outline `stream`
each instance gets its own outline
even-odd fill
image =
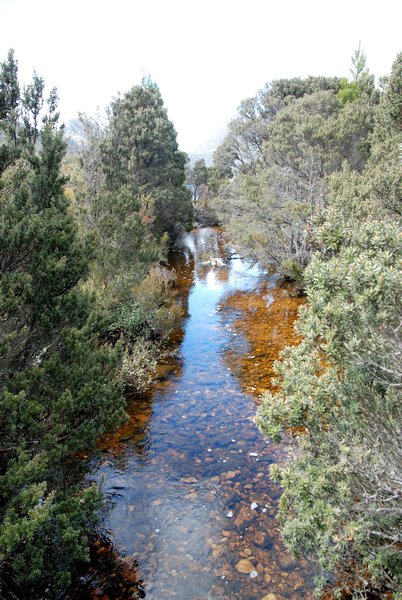
[[[219,228],[202,228],[185,235],[183,253],[172,258],[171,267],[176,271],[179,298],[187,315],[177,341],[178,353],[169,363],[160,367],[159,379],[146,396],[128,401],[129,422],[116,433],[107,437],[103,451],[93,461],[91,479],[101,481],[110,506],[104,517],[103,528],[128,571],[135,572],[132,588],[121,595],[112,580],[115,574],[100,577],[93,571],[81,580],[91,590],[74,597],[103,598],[131,598],[196,600],[219,599],[272,600],[312,598],[313,568],[305,561],[294,561],[284,548],[275,518],[280,490],[269,477],[270,464],[286,459],[286,449],[263,436],[253,422],[261,393],[271,385],[272,364],[285,344],[298,342],[292,327],[301,299],[292,297],[275,275],[265,273],[258,265],[236,257],[226,261],[228,244]],[[224,259],[219,265],[211,265],[211,257]]]

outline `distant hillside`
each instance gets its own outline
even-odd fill
[[[226,134],[226,127],[219,129],[213,138],[207,141],[200,144],[191,152],[187,152],[188,155],[192,164],[196,161],[203,158],[208,166],[212,165],[213,159],[213,155],[216,149],[222,142]]]
[[[81,122],[78,118],[77,118],[66,121],[65,126],[64,134],[68,145],[67,150],[68,154],[74,154],[78,153],[85,143],[86,139],[84,128]]]
[[[86,138],[84,128],[81,122],[78,118],[74,118],[65,122],[65,136],[68,146],[67,150],[68,154],[77,154],[86,142]],[[191,152],[187,152],[188,155],[192,164],[197,160],[203,158],[208,166],[212,165],[213,157],[213,153],[223,140],[226,134],[226,126],[217,132],[214,137],[207,141],[201,143]]]

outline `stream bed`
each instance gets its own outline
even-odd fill
[[[301,300],[292,297],[276,276],[265,273],[255,264],[236,257],[226,261],[228,244],[218,227],[194,230],[184,238],[184,252],[172,258],[171,266],[176,272],[180,300],[187,315],[177,342],[178,354],[169,364],[161,367],[160,378],[146,396],[128,401],[129,422],[116,433],[107,437],[102,453],[93,460],[92,479],[102,481],[109,506],[102,528],[127,568],[135,570],[132,589],[120,595],[105,576],[94,585],[95,575],[86,576],[92,582],[92,590],[80,597],[111,599],[128,598],[199,600],[219,599],[272,600],[311,598],[313,569],[306,561],[293,561],[282,544],[275,516],[280,490],[269,477],[270,464],[285,459],[286,449],[263,436],[253,422],[261,393],[270,386],[273,363],[284,344],[298,342],[292,326]]]

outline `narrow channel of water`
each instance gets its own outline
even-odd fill
[[[265,274],[255,264],[236,258],[215,266],[206,263],[211,257],[225,259],[225,243],[218,228],[199,229],[186,236],[184,254],[172,262],[177,272],[181,299],[187,312],[177,358],[170,367],[170,373],[156,384],[146,398],[132,400],[128,405],[129,423],[108,440],[108,447],[94,464],[93,479],[104,479],[104,491],[111,504],[103,525],[121,556],[133,557],[147,600],[175,598],[183,600],[230,599],[254,600],[311,597],[311,569],[306,563],[293,561],[282,545],[275,516],[280,489],[269,479],[269,465],[284,458],[284,449],[262,436],[253,421],[260,392],[270,383],[272,362],[286,341],[296,341],[291,328],[297,306],[275,276]],[[100,589],[90,597],[103,597]],[[133,598],[138,597],[133,586]]]

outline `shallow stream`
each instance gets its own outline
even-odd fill
[[[169,364],[161,367],[159,380],[146,397],[129,401],[129,422],[114,435],[109,436],[100,458],[94,460],[92,476],[96,480],[104,479],[104,491],[111,504],[104,521],[104,528],[118,552],[136,571],[143,589],[142,596],[150,600],[174,598],[182,600],[230,599],[257,600],[305,599],[311,597],[311,567],[304,562],[295,562],[283,547],[275,517],[280,490],[269,478],[269,464],[285,459],[285,449],[269,440],[260,433],[253,421],[261,392],[270,385],[273,363],[284,344],[298,342],[292,326],[301,300],[292,297],[276,276],[266,274],[257,265],[238,258],[227,259],[227,243],[220,229],[206,228],[189,233],[184,240],[184,253],[173,258],[172,265],[177,274],[179,296],[187,315],[178,342],[178,356]],[[120,598],[105,582],[88,597]],[[133,585],[132,598],[138,597],[138,589]]]

